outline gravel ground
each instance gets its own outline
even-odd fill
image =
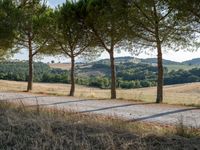
[[[180,106],[173,105],[159,104],[148,103],[136,102],[127,101],[111,100],[95,100],[83,99],[68,97],[39,95],[33,94],[24,93],[20,93],[0,92],[0,100],[17,101],[21,101],[27,105],[33,107],[38,104],[43,107],[55,107],[59,109],[64,109],[73,111],[81,113],[89,113],[100,114],[108,116],[115,116],[132,121],[144,121],[148,122],[159,123],[169,125],[175,125],[181,121],[183,122],[185,126],[192,127],[200,128],[200,108]]]

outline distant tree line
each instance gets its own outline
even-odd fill
[[[116,64],[116,71],[118,78],[117,83],[117,88],[128,89],[136,88],[149,87],[156,86],[156,77],[157,67],[152,66],[145,64],[124,63],[126,64]],[[35,69],[34,74],[34,82],[55,83],[70,83],[70,71],[59,69],[51,68],[46,64],[39,62],[33,64]],[[83,85],[91,87],[96,87],[104,89],[107,89],[111,87],[111,83],[109,73],[110,70],[109,65],[103,64],[94,64],[86,70],[90,71],[91,70],[102,71],[103,75],[99,76],[95,76],[91,75],[89,76],[81,75],[77,75],[75,82],[76,84]],[[5,80],[24,81],[28,81],[28,62],[0,62],[0,79]],[[165,70],[165,74],[164,83],[165,85],[185,83],[200,82],[200,68],[195,68],[187,71],[185,70],[172,71],[168,72],[166,67]],[[76,69],[80,72],[85,72],[85,69]]]
[[[68,78],[68,71],[59,69],[51,69],[48,65],[41,62],[36,62],[38,63],[33,63],[34,68],[35,68],[33,76],[34,76],[34,81],[37,82],[43,82],[60,83],[69,83]],[[1,62],[0,65],[0,79],[6,80],[23,81],[28,81],[28,62]]]
[[[164,82],[166,85],[173,84],[189,83],[192,82],[200,82],[200,68],[193,68],[195,69],[187,70],[182,70],[182,69],[175,71],[173,70],[165,75]]]

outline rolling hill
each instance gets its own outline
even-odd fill
[[[115,60],[116,64],[121,63],[126,63],[130,62],[135,63],[150,64],[156,64],[157,62],[157,58],[148,58],[144,59],[133,57],[128,56],[126,57],[116,57]],[[181,64],[181,63],[174,61],[163,59],[163,64],[166,65],[176,65]],[[104,59],[94,62],[91,63],[109,63],[109,59]]]
[[[131,88],[137,88],[155,86],[156,82],[157,72],[156,59],[141,59],[130,57],[120,57],[116,59],[116,69],[117,83],[117,87],[122,88],[130,89]],[[110,87],[110,67],[108,58],[100,61],[93,62],[86,64],[81,63],[76,64],[75,74],[76,76],[76,83],[81,85],[85,85],[93,87],[108,88]],[[179,63],[167,60],[164,60],[164,85],[185,83],[198,82],[200,81],[200,65],[188,65],[183,63]],[[70,63],[64,64],[47,64],[40,62],[34,62],[34,81],[38,82],[55,83],[70,83],[70,71]],[[28,62],[0,62],[0,79],[7,80],[23,81],[27,81],[28,75]]]
[[[183,64],[192,65],[200,65],[200,58],[196,58],[194,59],[182,62]]]
[[[163,63],[164,67],[166,67],[170,70],[180,70],[178,69],[188,70],[194,68],[199,68],[200,62],[200,58],[195,58],[197,59],[194,59],[182,62],[178,62],[169,60],[163,59]],[[128,56],[126,57],[116,57],[115,59],[115,63],[118,64],[132,63],[135,64],[146,64],[154,66],[158,65],[157,64],[157,59],[155,58],[148,58],[144,59],[133,57]],[[110,62],[110,60],[108,59],[102,59],[100,60],[88,63],[77,63],[77,66],[81,68],[87,68],[95,64],[109,64]],[[52,68],[57,68],[65,70],[70,70],[70,63],[57,63],[48,65]]]
[[[163,66],[167,68],[169,72],[170,71],[174,70],[176,71],[181,69],[182,70],[189,70],[195,68],[200,68],[200,58],[196,58],[198,59],[193,59],[188,61],[180,62],[173,61],[169,60],[163,59]],[[116,65],[124,65],[128,63],[130,64],[131,63],[134,65],[132,66],[139,65],[148,65],[156,67],[157,65],[157,59],[155,58],[148,58],[144,59],[133,57],[127,56],[129,57],[116,57],[115,60]],[[101,59],[101,60],[83,64],[77,64],[78,68],[90,68],[94,65],[108,65],[110,64],[110,60],[108,59]],[[94,73],[95,70],[90,70]],[[97,70],[100,71],[101,74],[101,70]]]

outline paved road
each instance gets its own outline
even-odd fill
[[[26,105],[34,107],[37,103],[41,106],[46,107],[57,107],[55,108],[70,110],[81,113],[89,113],[100,114],[104,115],[121,117],[128,120],[133,121],[143,121],[159,123],[164,124],[170,124],[174,125],[178,123],[182,120],[184,125],[196,127],[200,128],[200,108],[188,107],[157,104],[137,102],[124,101],[114,100],[97,100],[81,99],[69,97],[62,97],[39,95],[24,93],[20,93],[0,92],[0,100],[19,101],[23,101]]]

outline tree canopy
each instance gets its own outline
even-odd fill
[[[19,13],[19,12],[14,4],[12,0],[0,0],[0,58],[4,58],[3,57],[13,51],[10,51],[13,46],[13,44],[16,34],[17,21],[17,17]]]

